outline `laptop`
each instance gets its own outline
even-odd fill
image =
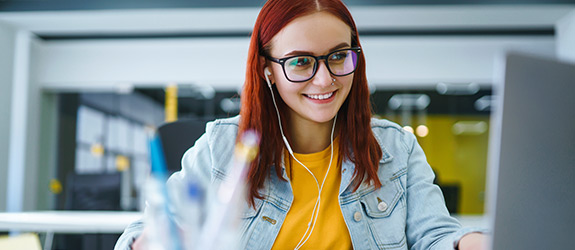
[[[575,65],[529,55],[510,53],[505,56],[498,81],[494,86],[495,100],[491,122],[488,163],[487,194],[486,210],[489,223],[493,231],[491,246],[493,250],[526,249],[575,249]]]

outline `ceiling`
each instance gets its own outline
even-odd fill
[[[263,0],[212,0],[208,1],[204,0],[99,0],[95,1],[61,0],[0,0],[0,11],[48,11],[71,10],[98,10],[127,9],[190,8],[230,8],[253,7],[261,7],[265,1]],[[536,4],[538,5],[563,4],[574,4],[575,0],[469,0],[465,1],[453,0],[440,0],[434,1],[420,0],[343,0],[348,6],[377,6],[422,5],[426,6],[435,5],[526,5]]]

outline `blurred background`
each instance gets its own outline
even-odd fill
[[[12,212],[42,210],[138,210],[142,207],[141,188],[149,172],[147,131],[176,120],[187,124],[178,129],[186,132],[189,145],[203,133],[205,121],[238,115],[250,33],[263,0],[219,0],[215,1],[181,0],[111,0],[89,1],[54,0],[0,0],[0,212]],[[375,116],[397,122],[416,135],[437,175],[436,182],[442,187],[450,213],[461,215],[481,215],[484,211],[486,164],[493,81],[496,71],[495,59],[504,52],[511,50],[552,57],[562,54],[568,39],[562,37],[563,22],[573,23],[575,4],[574,0],[485,0],[463,1],[443,0],[430,2],[417,0],[395,1],[356,0],[346,1],[356,21],[367,62],[367,70]],[[176,160],[168,166],[173,172],[179,168],[178,156],[167,156]],[[66,249],[65,243],[60,243],[60,249]]]

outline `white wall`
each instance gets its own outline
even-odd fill
[[[4,211],[6,207],[7,181],[9,152],[11,104],[12,100],[11,96],[12,92],[13,73],[14,45],[15,30],[6,23],[0,22],[0,104],[0,211]]]
[[[220,89],[236,88],[243,83],[249,38],[207,39],[143,39],[56,41],[44,42],[35,62],[38,66],[38,79],[46,89],[55,90],[73,90],[108,89],[113,90],[127,84],[152,85],[162,85],[169,82],[186,83],[209,84]]]
[[[542,37],[520,36],[476,36],[466,37],[449,36],[445,37],[371,37],[363,38],[363,45],[367,63],[367,73],[369,82],[377,88],[435,88],[436,84],[441,82],[456,83],[468,83],[473,82],[485,86],[491,86],[494,67],[494,58],[508,50],[517,50],[552,56],[554,52],[554,40],[552,36]]]
[[[44,88],[54,90],[118,89],[126,84],[147,85],[157,85],[169,82],[208,84],[216,89],[235,90],[242,86],[245,75],[245,64],[249,40],[245,38],[223,39],[170,39],[106,40],[52,41],[44,43],[35,61],[39,66],[38,79]],[[543,36],[429,37],[383,37],[362,37],[362,43],[367,60],[367,73],[370,83],[378,88],[399,87],[433,87],[440,82],[463,83],[474,82],[488,86],[492,82],[494,58],[508,49],[528,51],[551,56],[555,55],[554,36]]]

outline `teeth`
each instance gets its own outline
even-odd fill
[[[310,98],[319,100],[323,100],[329,98],[333,95],[333,92],[330,93],[322,95],[306,95]]]

